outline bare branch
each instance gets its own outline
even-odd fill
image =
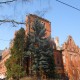
[[[14,20],[4,19],[5,20],[0,20],[0,25],[5,23],[9,23],[13,24],[14,27],[16,27],[16,23],[18,25],[22,24],[25,25],[27,23],[23,22],[19,22]]]
[[[1,4],[11,3],[19,0],[8,0],[6,1],[2,2],[4,1],[0,1],[0,5]],[[21,0],[24,1],[30,2],[32,0]]]
[[[8,1],[0,2],[0,4],[3,4],[10,3],[18,0],[10,0]]]
[[[42,17],[50,10],[50,8],[46,8],[40,11],[39,10],[35,11],[35,15],[36,14]]]

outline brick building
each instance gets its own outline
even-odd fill
[[[63,44],[63,52],[62,53],[63,57],[63,61],[65,73],[67,76],[68,74],[69,80],[80,80],[80,49],[75,43],[71,36],[69,36],[67,41]]]
[[[54,40],[52,37],[51,42],[52,46],[53,44],[53,55],[54,59],[55,67],[56,78],[57,78],[61,79],[59,78],[63,79],[65,76],[63,63],[62,50],[63,52],[62,47],[59,46],[59,40],[57,36]]]
[[[55,68],[56,69],[55,72],[56,72],[58,76],[56,76],[62,78],[63,75],[64,77],[64,70],[62,56],[62,50],[60,46],[59,45],[59,41],[57,36],[55,39],[51,39],[50,44],[52,45],[54,50],[53,54],[54,54]],[[26,21],[27,22],[26,27],[26,36],[27,34],[29,31],[29,30],[32,31],[32,27],[33,23],[36,19],[39,19],[44,26],[45,26],[46,30],[46,36],[44,37],[50,37],[51,38],[51,23],[47,20],[38,16],[31,14],[27,16]],[[27,65],[27,71],[28,71],[30,75],[31,73],[31,71],[29,67],[30,66],[31,62],[30,64],[28,61],[31,61],[30,58],[25,59],[27,60],[27,64],[28,65],[29,65],[28,67]]]
[[[51,39],[51,23],[47,20],[36,15],[30,14],[26,17],[26,30],[25,31],[26,37],[28,33],[33,31],[32,26],[33,28],[33,25],[37,18],[40,22],[41,22],[41,24],[45,26],[46,31],[44,32],[46,33],[45,37],[50,37]],[[25,57],[26,63],[24,66],[25,66],[25,70],[29,73],[27,74],[30,75],[32,74],[31,66],[31,62],[33,60],[29,57]]]
[[[55,39],[51,39],[50,44],[53,46],[54,51],[53,51],[55,66],[55,71],[57,75],[57,77],[63,78],[65,75],[65,73],[68,78],[69,76],[69,80],[80,80],[80,66],[79,68],[80,64],[80,49],[75,43],[71,36],[69,36],[67,41],[66,41],[61,48],[59,45],[59,40],[57,36]],[[27,16],[26,19],[26,25],[25,34],[27,35],[29,31],[32,31],[32,27],[31,29],[33,22],[36,21],[34,20],[38,18],[45,27],[46,29],[46,36],[44,37],[49,37],[51,38],[51,23],[47,20],[45,19],[32,14],[31,14]],[[2,59],[0,61],[0,75],[3,75],[1,74],[5,75],[6,73],[5,61],[10,57],[9,50],[7,49],[3,51],[2,55]],[[23,67],[27,69],[26,70],[29,74],[30,76],[31,72],[31,68],[30,67],[31,63],[31,59],[32,58],[29,57],[25,58],[26,62],[26,66]],[[13,40],[10,46],[11,48],[13,45]],[[65,78],[64,80],[66,80]]]
[[[10,49],[5,49],[2,53],[2,59],[0,61],[0,78],[3,77],[5,78],[6,72],[5,61],[10,57],[9,50]]]
[[[46,30],[46,37],[50,37],[49,36],[51,37],[51,22],[50,22],[47,20],[36,15],[30,14],[26,17],[26,36],[27,34],[29,31],[29,30],[32,31],[32,26],[35,20],[38,19],[42,22],[41,23],[45,26]]]

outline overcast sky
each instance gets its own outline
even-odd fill
[[[0,19],[14,19],[18,21],[25,21],[26,17],[26,15],[28,15],[30,13],[35,14],[39,14],[37,15],[42,16],[44,18],[45,18],[51,22],[51,36],[55,38],[57,35],[59,38],[60,45],[62,45],[66,40],[69,34],[70,35],[73,37],[73,38],[75,42],[79,47],[80,45],[80,35],[79,37],[80,33],[80,11],[77,10],[72,8],[60,3],[55,0],[33,0],[33,1],[29,3],[30,2],[26,3],[22,3],[21,4],[21,0],[20,1],[20,2],[14,3],[7,5],[3,4],[5,5],[0,5]],[[2,50],[9,46],[10,41],[9,40],[13,39],[14,33],[17,30],[21,28],[19,27],[24,27],[25,29],[25,26],[23,25],[17,25],[17,27],[12,27],[12,25],[10,24],[2,24],[4,25],[0,25],[0,50]],[[68,4],[80,9],[80,1],[78,0],[59,0],[62,1]],[[45,12],[46,10],[46,12],[43,16],[41,15]]]

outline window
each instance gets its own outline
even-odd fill
[[[43,22],[41,22],[44,27],[45,25],[45,23]]]

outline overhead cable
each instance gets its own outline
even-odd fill
[[[59,0],[55,0],[58,2],[70,7],[79,11],[80,11],[80,9],[68,4]]]

